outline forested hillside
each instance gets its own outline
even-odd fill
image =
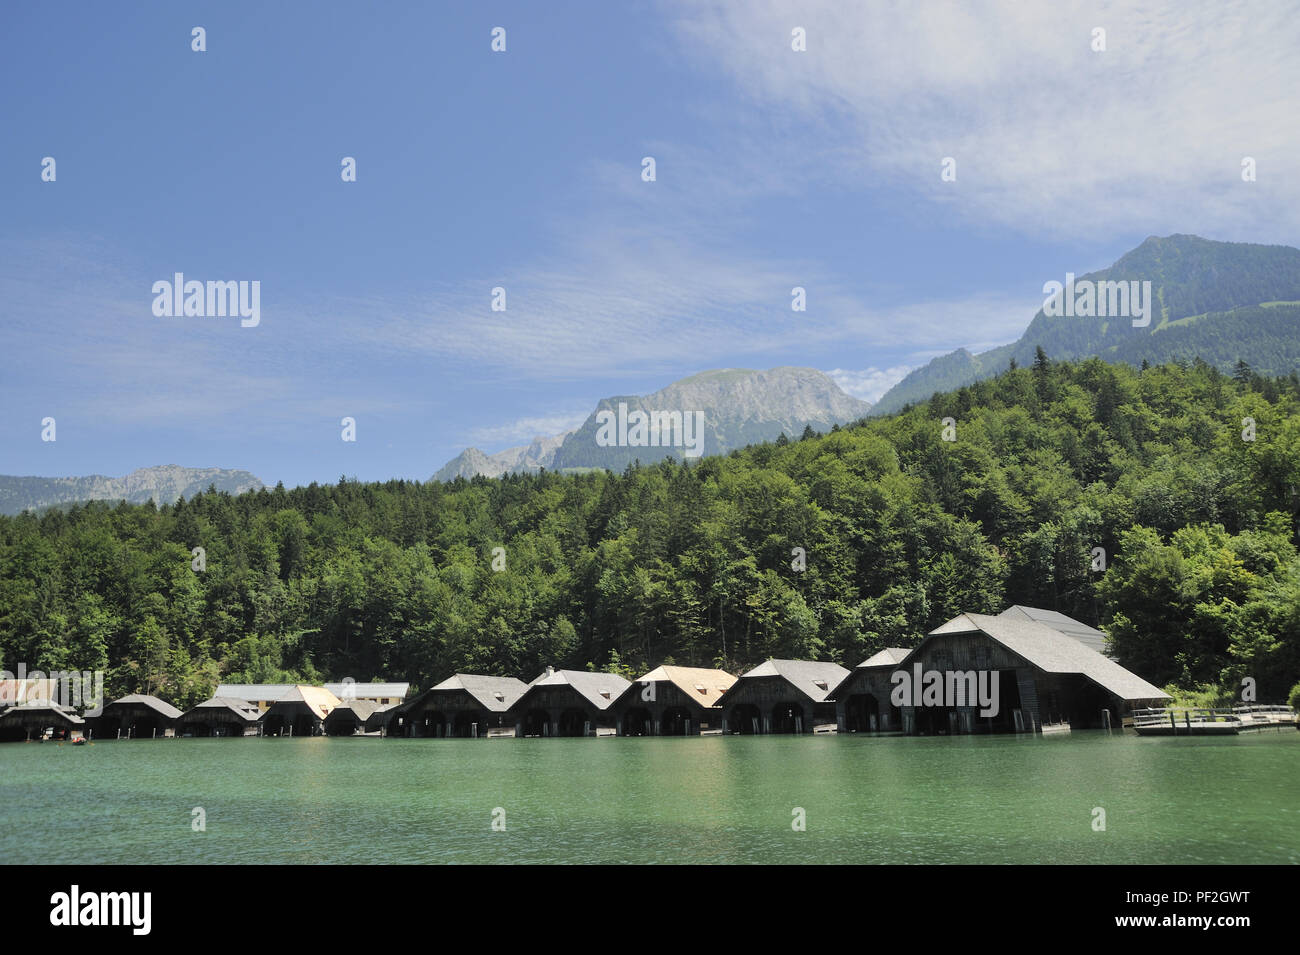
[[[1156,684],[1235,686],[1244,675],[1257,679],[1261,699],[1279,700],[1300,677],[1300,571],[1295,524],[1300,508],[1300,379],[1262,379],[1243,367],[1234,378],[1199,363],[1138,369],[1091,359],[1075,364],[1051,362],[1040,360],[885,418],[684,464],[667,461],[618,474],[532,475],[427,484],[397,481],[202,495],[174,506],[91,504],[43,514],[0,518],[0,649],[5,667],[106,668],[110,694],[140,689],[189,705],[224,680],[407,679],[422,687],[457,670],[533,677],[545,666],[641,669],[662,662],[742,667],[772,656],[829,659],[851,666],[885,645],[906,646],[960,611],[998,612],[1011,602],[1054,608],[1111,629],[1120,659]],[[1090,569],[1094,547],[1105,548],[1107,570]],[[206,570],[192,570],[191,548],[205,548]],[[1254,441],[1243,440],[1243,418],[1254,419]],[[944,417],[954,419],[955,440],[944,441]]]
[[[1106,269],[1080,276],[1079,281],[1150,282],[1153,301],[1149,326],[1133,327],[1131,318],[1065,316],[1049,317],[1040,309],[1018,340],[975,355],[961,348],[911,372],[880,399],[873,413],[891,414],[905,405],[1001,373],[1012,358],[1027,365],[1040,347],[1058,359],[1080,360],[1094,356],[1135,365],[1201,358],[1225,372],[1243,360],[1261,373],[1286,376],[1300,364],[1300,251],[1292,247],[1210,241],[1191,234],[1149,238]],[[1048,277],[1063,283],[1065,275]]]

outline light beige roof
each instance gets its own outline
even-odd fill
[[[0,705],[17,705],[30,700],[54,700],[58,694],[59,681],[54,679],[26,679],[22,680],[11,679],[0,681]]]
[[[664,681],[673,683],[690,698],[707,707],[716,706],[718,700],[736,681],[736,677],[724,671],[715,669],[662,665],[635,680],[633,685]]]

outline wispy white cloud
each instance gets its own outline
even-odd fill
[[[910,372],[913,366],[900,365],[885,369],[871,368],[859,370],[836,369],[825,372],[844,391],[854,397],[874,403],[886,392]]]
[[[1151,233],[1196,231],[1221,237],[1287,242],[1300,222],[1300,179],[1289,174],[1300,146],[1292,93],[1300,83],[1300,20],[1288,5],[1265,1],[1224,4],[1215,0],[1161,0],[1157,2],[910,2],[864,5],[831,0],[716,0],[707,4],[670,2],[679,34],[700,64],[719,66],[733,77],[737,90],[759,109],[753,125],[782,124],[766,153],[771,166],[856,182],[889,183],[974,221],[1003,223],[1030,234],[1067,236],[1139,229]],[[1247,155],[1258,161],[1258,182],[1242,182],[1240,163]],[[789,35],[796,25],[807,29],[807,52],[792,52]],[[940,160],[957,159],[957,181],[940,181]],[[1093,29],[1105,29],[1105,52],[1092,50]]]
[[[501,425],[476,428],[469,433],[472,444],[492,447],[509,443],[527,443],[536,437],[553,437],[578,428],[588,417],[588,412],[576,412],[530,417],[523,417]]]

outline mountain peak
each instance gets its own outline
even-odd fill
[[[681,379],[645,396],[619,395],[603,398],[580,428],[563,436],[537,439],[528,448],[512,448],[490,456],[470,448],[436,472],[434,479],[445,480],[482,474],[492,477],[545,467],[550,470],[605,468],[619,471],[635,460],[648,463],[665,458],[722,453],[747,445],[775,439],[782,433],[797,439],[808,425],[820,431],[864,417],[872,406],[843,392],[835,382],[818,369],[783,366],[765,370],[733,368],[708,369]],[[637,413],[667,415],[668,443],[637,444],[635,424]],[[607,444],[600,428],[603,414],[622,420],[617,432],[627,440]],[[519,451],[536,449],[526,461],[519,461]],[[693,432],[698,422],[701,433]]]
[[[1004,370],[1013,357],[1020,365],[1032,362],[1036,348],[1041,346],[1052,359],[1079,359],[1092,356],[1135,364],[1201,358],[1227,371],[1241,358],[1260,370],[1283,375],[1297,366],[1293,356],[1300,318],[1300,250],[1286,246],[1216,241],[1192,234],[1149,237],[1105,269],[1077,277],[1076,286],[1088,281],[1149,285],[1147,324],[1134,325],[1127,315],[1047,316],[1040,308],[1018,341],[972,356],[959,349],[912,371],[880,399],[874,413],[891,413],[910,403],[990,377]],[[1043,277],[1060,283],[1064,275]]]
[[[95,475],[64,477],[18,476],[0,475],[0,513],[9,515],[56,506],[97,500],[142,503],[152,500],[156,505],[173,504],[180,498],[188,499],[214,485],[218,490],[235,494],[263,488],[263,483],[249,471],[214,468],[188,468],[173,464],[139,468],[122,477]]]

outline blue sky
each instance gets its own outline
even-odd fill
[[[65,4],[0,6],[0,474],[120,474],[154,464],[248,468],[268,483],[426,477],[469,444],[490,452],[577,425],[604,395],[648,392],[707,367],[813,366],[831,373],[852,393],[872,400],[908,369],[959,346],[980,348],[1017,338],[1042,300],[1042,283],[1106,265],[1153,233],[1295,244],[1300,144],[1290,100],[1300,81],[1300,26],[1281,4],[880,4],[724,0],[708,3]],[[151,287],[179,271],[191,279],[261,282],[261,320],[155,317]],[[790,311],[792,286],[807,288],[808,312]],[[1256,158],[1258,181],[1241,182],[1241,157]],[[957,159],[957,181],[940,182],[942,157]],[[340,180],[342,157],[356,157],[357,182]],[[356,418],[357,442],[340,440],[342,417]],[[492,287],[506,288],[507,311],[490,311]],[[641,181],[641,157],[656,158],[657,181]],[[45,416],[57,419],[57,442],[39,440]],[[191,51],[192,27],[206,29],[207,52]],[[491,51],[491,30],[506,28],[506,52]],[[791,50],[792,28],[807,30],[807,51]],[[45,156],[57,161],[55,182],[40,179]],[[1106,29],[1106,51],[1090,49],[1096,26]]]

